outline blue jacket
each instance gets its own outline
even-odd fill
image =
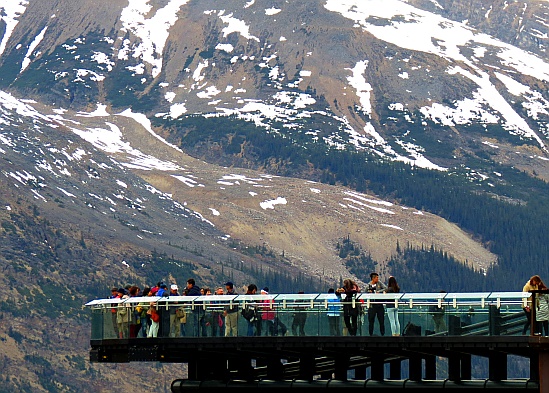
[[[162,296],[167,296],[167,292],[166,289],[162,288],[161,288],[157,291],[156,296],[164,297]]]

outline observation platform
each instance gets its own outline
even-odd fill
[[[519,389],[549,393],[549,338],[537,334],[533,323],[526,334],[521,334],[528,318],[535,320],[535,306],[529,315],[523,309],[541,290],[534,293],[521,292],[360,294],[355,300],[338,299],[334,294],[295,294],[138,297],[123,299],[97,299],[85,304],[91,309],[92,321],[90,360],[94,362],[155,362],[188,363],[187,377],[173,380],[171,392],[207,392],[220,389],[226,390],[290,388],[295,391],[389,388],[393,389],[458,388],[473,391]],[[384,313],[385,335],[381,335],[377,318],[373,335],[369,335],[368,308],[378,305],[388,310],[396,306],[400,327],[399,336],[393,336],[388,315]],[[152,304],[160,315],[158,337],[144,337],[137,321]],[[225,337],[224,309],[237,310],[237,336]],[[354,309],[358,312],[357,336],[347,335],[343,307]],[[528,375],[510,378],[508,370],[514,370],[519,362]],[[250,309],[259,311],[258,320],[247,321],[241,311]],[[478,377],[475,366],[480,361],[487,374]],[[121,309],[126,318],[122,323],[118,314]],[[304,321],[304,330],[299,329],[298,321]]]

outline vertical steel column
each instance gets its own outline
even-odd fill
[[[530,379],[534,381],[539,381],[540,379],[540,360],[541,352],[539,352],[534,355],[530,357],[529,366],[530,364]]]
[[[401,378],[402,364],[402,359],[394,359],[389,362],[390,367],[389,374],[389,379],[394,380],[400,380]]]
[[[366,378],[366,376],[367,366],[359,366],[354,369],[354,379],[359,380],[365,380]]]
[[[255,376],[254,373],[254,368],[252,367],[251,358],[247,357],[236,359],[230,359],[228,363],[228,373],[234,373],[235,371],[238,376],[238,379],[249,380],[253,380]],[[235,377],[231,379],[236,379]]]
[[[448,379],[451,381],[460,381],[461,379],[461,368],[460,355],[458,354],[452,353],[447,357],[448,361]]]
[[[489,380],[495,381],[499,381],[507,379],[507,354],[498,352],[491,352],[488,357],[489,361]]]
[[[422,379],[422,358],[419,356],[411,356],[409,359],[409,379],[413,381],[421,381]]]
[[[384,358],[379,356],[373,356],[371,362],[371,376],[372,380],[379,381],[383,381],[384,379]]]
[[[472,368],[471,354],[461,354],[460,359],[460,363],[461,363],[460,367],[461,371],[461,379],[466,380],[471,380],[472,378],[472,372],[471,368]]]
[[[349,369],[350,360],[348,356],[341,355],[334,358],[335,363],[334,378],[334,379],[342,381],[346,381],[348,378],[347,374]]]
[[[430,380],[436,380],[437,378],[436,359],[437,359],[435,355],[431,355],[429,356],[425,356],[424,360],[425,364],[425,379]]]
[[[540,349],[538,358],[539,366],[539,381],[540,393],[549,393],[549,352],[541,351]]]
[[[274,380],[282,380],[284,376],[284,370],[283,365],[281,361],[282,360],[278,358],[273,356],[274,357],[269,357],[266,362],[267,370],[267,379]]]
[[[315,360],[314,356],[308,355],[304,355],[300,357],[299,366],[299,379],[303,380],[312,381],[315,374]]]
[[[191,380],[200,380],[199,375],[199,366],[198,366],[200,362],[199,359],[195,359],[188,362],[188,379]]]
[[[228,362],[226,358],[222,357],[214,357],[212,358],[203,358],[200,362],[201,365],[199,369],[200,380],[209,379],[227,380],[230,379],[228,372]]]

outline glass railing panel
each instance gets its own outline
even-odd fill
[[[91,340],[100,340],[104,339],[105,331],[105,325],[106,321],[104,309],[100,308],[93,308],[91,315]]]
[[[528,317],[524,312],[523,309],[528,303],[531,293],[527,292],[492,292],[488,298],[491,306],[490,335],[521,335]]]
[[[219,337],[225,335],[227,320],[224,310],[239,310],[230,317],[236,320],[238,336],[258,335],[287,336],[340,336],[349,334],[345,321],[343,307],[346,302],[333,294],[271,294],[267,295],[228,295],[152,297],[120,299],[98,299],[85,304],[92,309],[92,339],[129,338],[145,338],[152,327],[151,316],[146,313],[154,305],[159,316],[156,337]],[[403,335],[521,335],[526,318],[523,308],[531,294],[519,292],[479,292],[475,293],[434,293],[360,294],[354,302],[358,312],[357,321],[357,336],[382,335],[389,336],[395,333]],[[254,317],[247,321],[245,311],[254,310]],[[392,325],[393,314],[401,327]],[[379,314],[370,312],[377,307]],[[374,324],[370,331],[370,319]]]
[[[317,315],[315,311],[315,299],[318,294],[283,294],[276,297],[279,314],[279,318],[286,328],[286,335],[293,336],[318,336],[319,323]]]

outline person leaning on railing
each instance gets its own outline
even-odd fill
[[[389,319],[391,330],[392,336],[400,336],[400,325],[398,313],[398,309],[395,305],[394,300],[386,304],[387,315]],[[386,293],[400,293],[400,288],[395,277],[391,275],[388,280],[387,288]]]
[[[531,315],[532,299],[531,295],[526,305],[523,309],[526,317],[526,321],[523,327],[522,335],[526,335],[527,332],[531,325]],[[530,292],[538,289],[539,284],[542,282],[540,276],[534,274],[526,283],[523,288],[523,292]],[[538,329],[533,329],[536,331]]]
[[[356,297],[359,292],[359,288],[357,284],[351,279],[345,279],[343,283],[343,287],[336,290],[336,296],[340,299],[342,294],[345,294],[345,298],[342,302],[343,306],[343,314],[345,325],[350,336],[356,336],[358,327],[357,323],[360,304],[356,299]]]

